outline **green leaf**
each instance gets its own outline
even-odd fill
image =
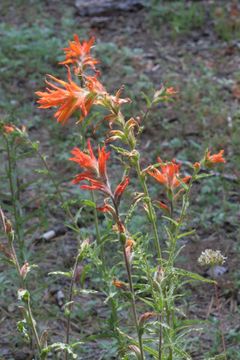
[[[24,302],[28,302],[30,299],[30,292],[29,294],[28,290],[24,289],[19,289],[18,292],[18,299]]]
[[[146,102],[147,108],[150,108],[152,103],[150,97],[149,99],[148,95],[143,92],[141,92],[141,93],[143,97]]]
[[[196,231],[194,228],[193,230],[183,233],[177,236],[177,239],[180,239],[187,236],[194,234]]]
[[[181,356],[181,359],[191,360],[192,359],[188,353],[181,349],[177,347],[174,347],[174,351],[179,355]]]
[[[49,173],[50,172],[46,169],[36,169],[34,170],[37,174],[48,175]]]
[[[24,320],[18,321],[17,324],[17,329],[24,337],[28,342],[30,339],[30,338],[27,327],[26,328],[27,323],[25,319]]]
[[[95,294],[100,293],[98,291],[89,289],[90,290],[86,289],[82,289],[78,292],[85,295],[91,294]]]
[[[96,208],[96,206],[95,202],[92,201],[87,199],[83,199],[85,200],[81,200],[81,203],[82,205],[94,208]]]
[[[111,147],[118,153],[123,155],[127,155],[130,156],[131,154],[129,151],[123,148],[115,146],[111,144]]]
[[[48,275],[58,275],[63,276],[69,278],[73,277],[72,276],[72,272],[71,271],[67,272],[60,271],[57,271],[53,272],[49,272]]]
[[[172,219],[172,218],[165,216],[163,216],[161,217],[171,222],[177,227],[178,227],[179,223]]]
[[[32,142],[31,145],[34,150],[37,151],[39,150],[39,145],[41,144],[37,141],[38,142]]]
[[[55,343],[48,346],[43,349],[42,348],[41,355],[41,359],[45,359],[46,355],[53,350],[54,351],[59,352],[67,351],[68,354],[72,356],[73,359],[77,359],[77,355],[73,352],[72,348],[76,347],[78,345],[82,344],[82,342],[78,342],[71,345],[63,344],[65,343],[57,342],[59,343]]]
[[[195,180],[204,179],[202,178],[211,177],[215,175],[213,174],[208,174],[204,173],[202,174],[196,175]]]
[[[149,300],[145,298],[140,298],[141,300],[142,301],[146,304],[152,308],[154,308],[154,304],[152,300]]]
[[[204,282],[213,284],[217,283],[213,280],[205,278],[200,275],[199,274],[190,272],[183,269],[175,268],[173,268],[173,273],[174,273],[178,275],[190,278],[195,280]]]

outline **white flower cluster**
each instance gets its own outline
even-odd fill
[[[205,249],[207,250],[203,251],[198,259],[198,263],[203,266],[208,266],[223,265],[226,259],[227,258],[223,256],[219,250]]]

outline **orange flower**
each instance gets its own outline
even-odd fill
[[[59,107],[59,109],[55,112],[54,116],[56,117],[58,122],[65,124],[71,115],[77,110],[81,110],[81,115],[80,120],[82,120],[88,113],[94,101],[94,95],[87,90],[79,87],[76,83],[72,81],[70,71],[68,68],[68,82],[63,81],[52,76],[48,75],[53,81],[61,85],[62,88],[48,81],[45,81],[50,88],[46,88],[47,92],[43,92],[39,91],[35,94],[41,98],[37,101],[40,106],[38,107],[44,109],[54,107]]]
[[[125,247],[125,248],[130,247],[132,249],[135,244],[135,241],[130,238],[128,238],[127,240],[126,238]]]
[[[177,94],[177,91],[172,87],[168,87],[170,88],[166,88],[166,95],[173,95]]]
[[[156,205],[166,213],[168,214],[170,213],[170,209],[169,208],[164,202],[160,201],[155,201]]]
[[[4,132],[8,134],[8,133],[12,133],[15,129],[15,127],[13,125],[9,124],[7,126],[7,124],[3,126],[3,128]]]
[[[120,289],[127,290],[128,287],[127,286],[125,283],[116,279],[113,279],[112,283],[115,287]]]
[[[181,165],[180,164],[176,164],[174,160],[171,162],[165,164],[160,160],[162,159],[158,159],[160,166],[161,170],[160,170],[156,168],[150,169],[147,171],[149,175],[153,177],[161,184],[162,184],[167,187],[167,189],[172,191],[176,188],[180,186],[182,182],[186,183],[192,177],[188,176],[184,177],[185,178],[180,179],[179,173]]]
[[[201,163],[199,162],[195,162],[193,165],[194,169],[199,170],[201,166]]]
[[[81,45],[78,35],[74,34],[74,41],[69,41],[69,47],[63,49],[65,53],[66,57],[65,61],[59,63],[62,64],[74,64],[75,66],[75,73],[77,74],[81,74],[87,66],[91,67],[94,71],[95,70],[95,66],[99,61],[93,58],[90,54],[91,49],[95,41],[96,40],[92,37],[89,41],[83,41]]]
[[[105,88],[97,78],[96,76],[86,76],[86,85],[90,92],[92,92],[98,94],[107,94],[107,92]]]
[[[125,251],[126,257],[129,263],[130,265],[133,259],[133,248],[135,244],[135,242],[131,239],[127,239],[125,245]]]
[[[122,195],[129,183],[129,177],[126,176],[116,188],[116,189],[114,193],[114,198],[117,205],[119,204],[121,199]]]
[[[141,315],[140,314],[139,321],[139,325],[142,326],[143,326],[144,323],[151,318],[156,316],[157,314],[154,312],[147,312],[145,313]]]
[[[224,163],[227,161],[223,158],[224,150],[220,150],[219,153],[211,155],[210,156],[210,152],[209,150],[205,156],[205,164],[206,166],[210,166],[210,168],[213,164],[218,163]]]
[[[89,155],[85,153],[76,147],[70,152],[75,156],[68,160],[78,163],[85,171],[82,173],[77,175],[73,181],[74,185],[84,180],[89,181],[91,185],[81,185],[81,189],[94,190],[100,190],[108,195],[113,196],[109,185],[106,167],[106,163],[111,153],[105,151],[105,146],[98,149],[98,158],[97,160],[94,154],[89,139],[88,142],[88,147]]]

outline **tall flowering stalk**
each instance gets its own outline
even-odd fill
[[[85,171],[79,174],[74,178],[73,183],[77,184],[83,181],[89,181],[90,185],[85,184],[80,186],[83,190],[96,190],[102,192],[104,196],[109,197],[112,203],[111,205],[105,198],[105,205],[99,208],[100,211],[110,213],[116,222],[119,236],[120,243],[121,241],[124,260],[129,284],[129,289],[131,296],[131,301],[135,325],[138,336],[139,346],[141,355],[141,359],[144,359],[142,339],[140,332],[136,307],[136,301],[132,278],[130,258],[131,247],[127,241],[126,230],[122,221],[119,215],[119,207],[122,195],[129,183],[129,178],[125,176],[113,192],[111,188],[108,176],[106,163],[110,155],[110,152],[106,153],[105,147],[99,148],[98,151],[98,159],[96,159],[91,146],[90,141],[88,141],[88,147],[89,155],[77,148],[72,150],[73,157],[69,159],[79,164]],[[121,283],[115,283],[117,287],[121,288]]]
[[[80,166],[81,170],[75,177],[72,182],[83,190],[91,191],[95,203],[95,191],[103,201],[100,207],[95,204],[94,212],[97,242],[102,252],[101,236],[98,225],[97,211],[105,213],[111,217],[116,229],[121,247],[128,284],[115,278],[112,282],[116,289],[128,294],[130,299],[137,339],[127,336],[128,342],[127,351],[134,352],[137,357],[143,360],[147,351],[156,359],[161,360],[165,359],[172,360],[176,357],[188,358],[185,350],[178,345],[179,338],[176,318],[175,299],[183,277],[205,281],[199,276],[175,267],[175,260],[178,253],[178,241],[181,237],[189,235],[193,232],[182,233],[182,229],[185,224],[187,211],[189,206],[192,185],[206,175],[199,174],[219,163],[224,163],[223,150],[216,154],[206,151],[203,159],[191,165],[191,175],[181,176],[181,165],[175,160],[165,162],[158,158],[157,164],[150,164],[143,170],[141,162],[141,155],[138,149],[138,141],[141,130],[141,126],[150,114],[152,108],[160,102],[171,101],[178,92],[173,88],[163,87],[154,94],[153,99],[148,101],[147,109],[141,120],[132,118],[128,119],[123,115],[122,106],[131,100],[127,98],[121,98],[122,87],[113,95],[108,92],[100,80],[100,75],[96,67],[98,61],[91,55],[94,39],[81,42],[76,34],[74,38],[64,50],[66,59],[59,63],[67,67],[67,82],[49,75],[46,90],[37,92],[39,107],[44,109],[56,108],[55,117],[63,125],[67,124],[71,117],[78,115],[78,123],[83,121],[96,106],[101,106],[107,111],[104,118],[111,128],[104,143],[119,141],[121,146],[111,146],[124,157],[129,167],[134,169],[143,192],[136,196],[131,208],[135,209],[138,204],[142,203],[147,214],[147,218],[151,226],[155,249],[149,254],[139,252],[138,270],[145,275],[144,279],[149,284],[143,285],[141,275],[139,280],[142,293],[146,294],[146,287],[151,295],[141,299],[136,290],[133,274],[133,251],[135,247],[135,243],[127,229],[127,223],[120,213],[120,208],[122,197],[129,184],[129,176],[125,173],[113,191],[107,169],[107,163],[110,157],[110,152],[106,150],[106,145],[98,148],[98,156],[95,155],[89,139],[85,152],[77,147],[71,151],[72,156],[69,160]],[[152,199],[148,184],[153,178],[164,190],[164,199]],[[152,346],[151,350],[144,338],[144,330],[151,322],[155,333],[152,340]],[[152,309],[138,316],[137,306],[140,299]],[[159,237],[160,224],[164,225],[165,233]],[[102,275],[106,277],[107,267],[104,263]],[[114,328],[116,334],[122,334],[115,323]],[[155,207],[161,210],[163,216],[159,217]],[[104,261],[104,254],[101,252],[101,260]],[[163,241],[167,235],[167,242]],[[158,319],[152,323],[153,318]],[[72,73],[76,76],[73,80]],[[69,335],[66,340],[68,345]]]
[[[28,325],[31,330],[34,341],[35,342],[34,347],[39,357],[41,356],[42,346],[40,339],[39,331],[37,328],[35,319],[33,317],[30,296],[30,294],[26,287],[25,280],[27,275],[30,270],[30,266],[26,261],[21,267],[17,254],[15,247],[15,233],[11,223],[6,217],[2,209],[0,207],[0,217],[3,227],[4,233],[6,234],[8,241],[7,247],[4,247],[4,253],[6,257],[15,268],[18,278],[18,287],[19,285],[18,294],[18,300],[22,301],[24,318],[23,322],[19,321],[18,323],[20,328],[24,327],[24,322]],[[31,337],[31,335],[25,327],[24,331],[29,340]]]

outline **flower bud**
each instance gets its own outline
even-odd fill
[[[201,165],[201,163],[199,162],[195,162],[193,165],[193,166],[196,171],[200,169]]]
[[[164,277],[164,271],[162,267],[160,265],[159,267],[158,265],[157,270],[154,274],[154,279],[157,283],[161,283],[163,281]]]
[[[23,279],[23,281],[26,277],[26,276],[30,269],[29,263],[28,262],[24,262],[26,263],[21,267],[20,272],[20,274]]]
[[[19,289],[18,292],[18,299],[26,303],[30,300],[30,292],[29,294],[28,290],[24,289]]]
[[[139,317],[139,326],[141,326],[142,327],[146,321],[150,319],[151,318],[156,316],[156,313],[154,312],[147,312],[143,314]]]
[[[132,352],[136,355],[137,359],[141,359],[142,358],[141,353],[141,352],[138,346],[134,345],[129,345],[128,348],[129,352]]]
[[[127,239],[125,245],[125,251],[127,259],[130,265],[132,263],[133,257],[134,256],[133,247],[135,244],[134,240],[130,239]]]
[[[126,284],[123,282],[116,279],[113,279],[112,283],[116,288],[124,290],[128,290],[128,288],[127,284]]]

